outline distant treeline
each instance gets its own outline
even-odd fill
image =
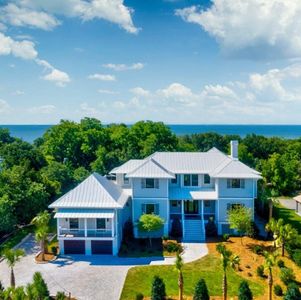
[[[242,161],[261,172],[264,177],[261,186],[267,186],[274,195],[290,195],[301,189],[300,173],[301,169],[301,139],[287,140],[280,138],[270,138],[254,135],[247,135],[244,139],[238,136],[228,135],[223,136],[215,133],[192,134],[178,137],[165,125],[159,122],[144,121],[138,122],[131,127],[121,124],[103,126],[99,120],[91,118],[85,118],[78,123],[64,120],[57,125],[48,129],[46,133],[32,144],[23,141],[12,137],[7,129],[0,129],[0,156],[2,160],[0,175],[0,233],[10,232],[17,224],[26,224],[39,212],[45,208],[54,199],[61,195],[81,181],[94,171],[105,174],[115,167],[130,159],[137,159],[146,157],[156,151],[206,151],[214,147],[228,154],[230,140],[235,139],[239,140],[239,156]]]

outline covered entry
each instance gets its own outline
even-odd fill
[[[113,254],[112,245],[112,241],[106,241],[92,240],[91,243],[91,249],[92,255],[95,254]]]
[[[85,254],[85,241],[83,240],[65,240],[64,243],[64,253],[67,254]]]

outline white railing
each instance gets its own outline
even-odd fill
[[[70,237],[112,237],[112,230],[110,229],[87,229],[85,233],[85,229],[76,229],[60,228],[59,231],[59,236]]]

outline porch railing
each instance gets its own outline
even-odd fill
[[[59,229],[59,236],[70,237],[85,237],[85,230],[83,229],[74,229],[63,228]],[[112,237],[112,230],[110,229],[87,229],[87,237]]]

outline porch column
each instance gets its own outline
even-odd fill
[[[84,218],[84,232],[86,238],[87,236],[87,218]]]
[[[185,236],[185,226],[184,222],[185,223],[184,208],[184,200],[182,200],[181,203],[181,210],[182,226],[182,230],[183,240]]]
[[[201,200],[201,217],[203,221],[204,219],[204,200]]]

